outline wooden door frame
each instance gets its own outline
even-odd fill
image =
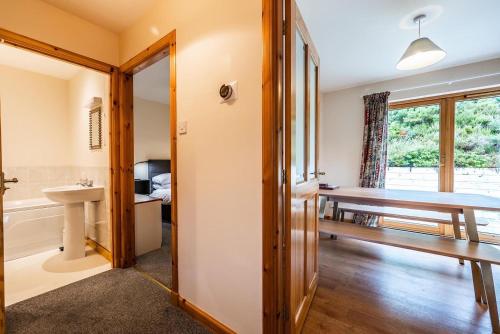
[[[110,191],[111,197],[110,208],[111,228],[112,232],[111,237],[111,248],[110,250],[113,267],[121,267],[121,260],[122,254],[120,245],[122,209],[120,195],[119,181],[123,176],[123,166],[120,165],[120,114],[118,102],[118,91],[119,69],[115,66],[79,54],[5,29],[0,28],[0,42],[19,48],[48,56],[77,65],[79,65],[103,73],[108,74],[110,79],[110,95],[109,154]],[[0,228],[0,322],[0,333],[5,332],[5,301],[4,278],[4,253],[3,224]]]
[[[263,180],[262,193],[262,228],[263,238],[262,251],[263,293],[262,297],[263,309],[263,333],[284,333],[286,315],[284,311],[285,275],[284,265],[285,261],[285,255],[283,246],[284,228],[284,219],[283,182],[285,178],[283,174],[283,125],[284,87],[283,78],[284,68],[283,55],[284,49],[283,41],[284,29],[284,9],[282,0],[262,0],[263,22],[263,47],[262,102],[262,175]]]
[[[178,219],[177,210],[178,206],[177,185],[177,119],[176,96],[176,31],[174,30],[157,41],[120,66],[120,106],[122,117],[120,128],[122,135],[122,152],[121,157],[122,165],[126,166],[126,172],[121,182],[124,190],[121,194],[122,198],[122,203],[125,207],[125,215],[122,221],[124,248],[124,266],[132,266],[135,262],[135,219],[134,214],[135,210],[134,189],[134,143],[133,120],[133,84],[132,75],[168,56],[170,65],[170,83],[169,87],[170,103],[170,122],[171,174],[171,243],[172,265],[172,286],[171,291],[172,299],[176,304],[179,298],[178,279]]]

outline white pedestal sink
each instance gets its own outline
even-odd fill
[[[85,225],[84,202],[89,201],[99,201],[104,199],[104,187],[100,186],[86,187],[78,185],[65,186],[43,189],[43,191],[47,198],[55,202],[59,202],[64,204],[64,219],[63,242],[64,249],[63,254],[63,259],[68,260],[85,257]]]

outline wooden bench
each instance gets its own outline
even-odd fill
[[[337,222],[326,220],[320,220],[319,227],[319,232],[385,245],[440,255],[459,259],[461,258],[472,261],[484,261],[493,264],[500,264],[500,250],[491,245],[482,243],[470,242],[466,240],[459,240],[432,235],[384,228],[368,227],[346,222]]]
[[[345,212],[361,214],[366,214],[383,217],[398,218],[398,219],[413,220],[432,223],[452,225],[453,223],[451,214],[432,211],[426,211],[389,207],[380,207],[364,205],[360,205],[347,203],[340,203],[337,210],[340,212],[340,220],[344,222]],[[485,219],[476,219],[476,224],[479,226],[487,226],[490,222]],[[462,215],[459,215],[459,222],[461,226],[466,225]]]
[[[365,214],[377,216],[420,221],[440,224],[453,225],[454,235],[455,239],[461,239],[460,225],[465,225],[465,222],[461,215],[455,214],[444,213],[433,211],[426,211],[389,207],[380,207],[347,203],[342,203],[337,207],[340,217],[340,221],[344,221],[346,212],[357,214]],[[477,225],[487,226],[488,222],[476,220]],[[464,259],[459,259],[459,263],[463,265],[464,263]]]
[[[351,223],[340,222],[328,220],[320,220],[319,227],[319,232],[385,245],[444,256],[461,259],[465,259],[470,261],[474,280],[483,282],[481,285],[474,284],[474,291],[477,302],[481,302],[488,304],[493,331],[494,333],[498,333],[498,315],[491,264],[500,264],[500,251],[492,245],[464,240],[460,240],[431,235],[391,229],[363,226]]]

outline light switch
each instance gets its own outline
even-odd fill
[[[181,121],[179,124],[179,134],[182,135],[187,134],[187,121]]]

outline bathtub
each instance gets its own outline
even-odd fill
[[[4,201],[4,249],[5,261],[12,260],[57,248],[62,246],[62,233],[64,221],[64,208],[62,204],[53,202],[45,198],[39,198],[17,201]]]

